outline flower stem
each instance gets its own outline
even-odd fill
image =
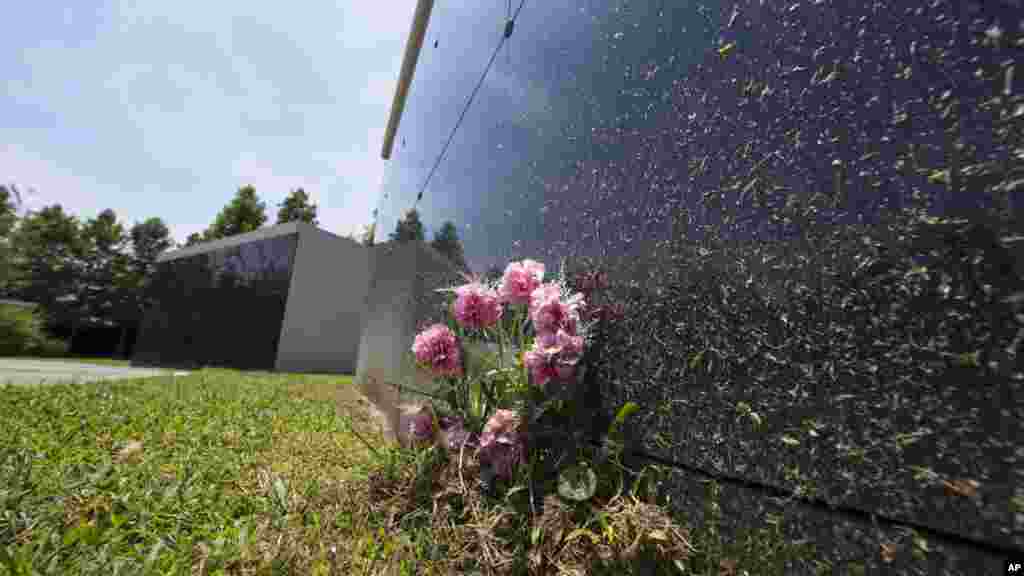
[[[526,345],[525,324],[528,318],[528,306],[526,306],[517,317],[517,335],[518,349],[520,354],[524,354],[526,350]],[[522,376],[522,381],[527,389],[529,388],[529,372],[526,365],[524,357],[521,364]]]
[[[504,369],[504,361],[505,339],[506,337],[505,330],[499,326],[496,330],[497,334],[498,348],[499,349],[497,366],[499,370]]]

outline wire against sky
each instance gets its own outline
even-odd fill
[[[503,34],[479,80],[469,97],[457,121],[417,195],[415,206],[422,198],[423,194],[445,154],[475,97],[502,47],[511,35],[515,21],[518,17],[524,5],[526,0],[521,0],[519,5],[514,14],[506,23]]]

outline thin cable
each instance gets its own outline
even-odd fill
[[[424,192],[445,154],[465,116],[471,104],[480,88],[503,45],[510,35],[512,27],[510,24],[514,23],[523,7],[525,0],[521,0],[520,4],[512,18],[506,22],[505,30],[483,73],[467,101],[459,117],[448,138],[429,173],[417,196],[415,207],[422,198]]]

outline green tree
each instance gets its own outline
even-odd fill
[[[102,210],[95,218],[87,220],[82,227],[83,240],[87,241],[87,248],[96,250],[105,256],[120,252],[126,246],[127,239],[123,225],[117,219],[116,213],[111,209]]]
[[[129,256],[125,251],[127,239],[123,225],[118,221],[114,210],[107,209],[85,223],[81,230],[82,250],[82,261],[79,296],[83,311],[90,318],[95,318],[107,321],[115,321],[122,315],[125,304],[132,294],[129,279],[131,261]]]
[[[206,241],[203,234],[197,232],[191,234],[186,238],[185,245],[186,247],[195,245]]]
[[[17,187],[12,184],[8,186],[0,184],[0,237],[7,239],[13,231],[18,221],[17,209],[22,205],[22,199],[21,194]]]
[[[147,275],[152,272],[152,267],[160,255],[171,248],[172,244],[169,230],[163,220],[157,217],[153,217],[141,222],[136,223],[131,229],[129,235],[131,240],[132,252],[137,266],[141,267]]]
[[[461,270],[467,270],[463,246],[458,236],[457,228],[454,223],[450,221],[446,221],[442,225],[435,233],[431,246],[440,253],[446,257]]]
[[[405,217],[397,222],[395,231],[390,234],[389,239],[397,242],[420,241],[425,241],[425,235],[424,228],[417,210],[414,208],[406,212]]]
[[[128,273],[122,283],[122,287],[128,297],[123,301],[123,307],[119,312],[119,318],[122,322],[122,334],[118,355],[125,356],[127,349],[127,326],[140,322],[145,309],[148,305],[152,296],[149,291],[151,281],[156,273],[156,261],[161,254],[171,248],[173,244],[168,227],[160,218],[154,217],[133,225],[129,233],[131,248],[131,262]]]
[[[261,227],[267,221],[266,206],[257,196],[254,187],[248,185],[239,189],[235,196],[228,205],[224,207],[216,217],[214,222],[204,236],[204,240],[213,240],[228,237],[253,231]]]
[[[14,292],[18,297],[39,304],[50,325],[75,323],[81,314],[81,292],[85,253],[80,222],[75,216],[65,213],[61,205],[55,204],[27,214],[21,219],[11,239],[11,245],[17,256],[18,264],[18,277],[14,285]]]
[[[310,202],[310,196],[301,188],[292,191],[279,206],[277,217],[277,224],[281,224],[296,221],[301,221],[309,223],[315,226],[318,226],[317,213],[317,205]]]
[[[16,255],[11,244],[12,236],[18,221],[18,207],[22,205],[21,195],[17,187],[13,185],[8,186],[0,185],[0,294],[10,295],[12,283],[17,272],[16,261]]]

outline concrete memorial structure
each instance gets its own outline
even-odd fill
[[[367,396],[373,400],[391,432],[397,428],[400,399],[394,384],[429,384],[411,363],[409,351],[417,325],[428,319],[440,320],[442,297],[435,289],[455,283],[461,278],[450,262],[423,242],[386,243],[368,247],[298,221],[162,254],[152,288],[152,305],[145,312],[132,364],[164,366],[215,366],[254,370],[354,374]]]
[[[400,437],[406,427],[404,417],[413,402],[423,402],[421,397],[399,392],[394,384],[429,389],[432,380],[423,372],[415,368],[410,350],[418,327],[428,322],[444,320],[445,295],[436,290],[465,282],[455,267],[440,254],[424,243],[406,243],[390,243],[374,246],[369,249],[372,272],[360,337],[356,378],[363,391],[381,412],[390,434],[395,433]]]

